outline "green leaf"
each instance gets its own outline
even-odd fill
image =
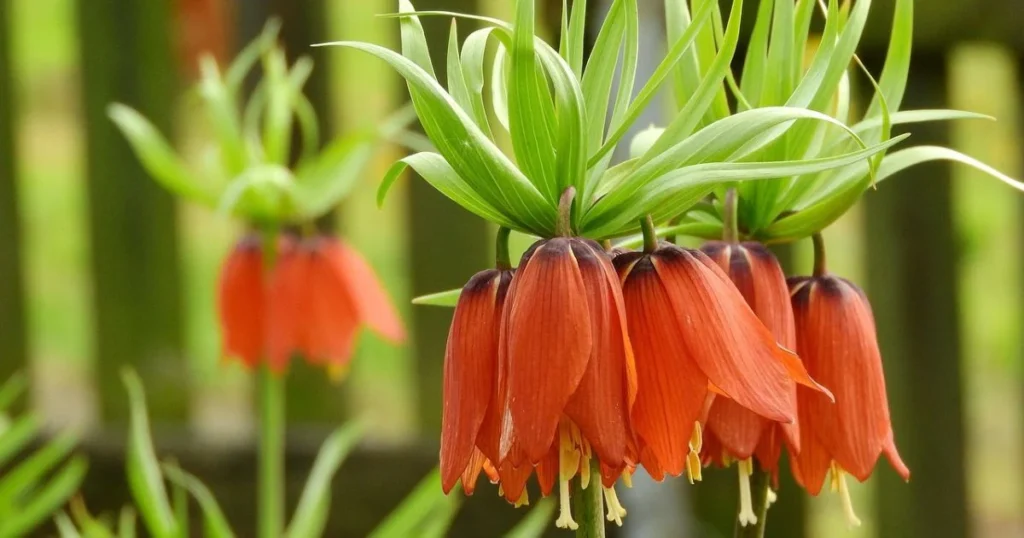
[[[28,387],[28,382],[26,376],[21,372],[16,372],[7,379],[0,388],[0,413],[4,413],[23,395]]]
[[[794,62],[802,62],[803,51],[795,51],[794,2],[787,0],[774,2],[774,9],[770,43],[768,53],[766,69],[770,75],[763,86],[760,102],[761,106],[777,106],[783,104],[792,92],[794,81],[790,78]]]
[[[216,499],[210,490],[196,477],[186,472],[173,463],[165,463],[162,468],[168,480],[176,486],[185,489],[195,498],[201,509],[203,518],[203,535],[208,538],[232,538],[234,534]]]
[[[745,180],[759,180],[806,174],[845,166],[872,156],[903,140],[907,136],[902,136],[863,150],[837,156],[794,161],[766,162],[707,162],[674,170],[664,174],[645,185],[631,199],[631,203],[610,217],[588,222],[587,237],[613,237],[629,233],[637,227],[635,223],[642,215],[651,214],[656,222],[664,221],[672,216],[683,212],[711,192],[716,184]]]
[[[420,531],[425,528],[432,528],[436,532],[440,523],[450,522],[458,508],[458,495],[445,496],[442,492],[439,471],[436,469],[425,477],[391,514],[370,534],[368,538],[402,538],[410,536],[421,536]]]
[[[571,68],[577,80],[581,79],[583,72],[584,44],[586,33],[586,22],[587,0],[573,0],[569,22],[565,39],[566,45],[566,62]]]
[[[547,84],[542,75],[534,49],[534,0],[517,0],[511,52],[511,72],[508,89],[510,132],[517,162],[523,172],[548,199],[555,200],[559,195],[559,181],[557,177],[554,135],[552,131],[555,120],[555,110]]]
[[[451,290],[420,296],[413,299],[411,304],[419,305],[448,307],[455,307],[462,292],[462,288],[457,288]]]
[[[581,80],[581,87],[586,108],[586,155],[593,155],[601,146],[604,140],[611,90],[625,30],[625,13],[622,0],[614,0],[598,33]],[[602,162],[605,166],[594,166],[591,162],[588,166],[591,181],[600,176],[611,157]],[[583,199],[587,200],[587,193],[583,193]]]
[[[7,470],[0,480],[0,514],[7,507],[14,507],[22,497],[32,492],[45,477],[66,458],[75,447],[77,440],[73,435],[64,434],[47,443],[44,447],[35,451],[14,468]]]
[[[636,99],[629,105],[619,126],[607,139],[598,151],[589,158],[588,166],[593,166],[605,155],[613,150],[621,139],[658,93],[664,80],[670,75],[678,62],[691,47],[698,33],[710,17],[712,13],[711,4],[706,4],[702,10],[696,14],[693,21],[679,37],[665,58],[654,71],[647,82],[637,95]]]
[[[473,191],[493,205],[506,208],[520,223],[514,228],[545,236],[554,228],[555,209],[522,174],[437,83],[434,79],[408,59],[387,49],[373,45],[351,42],[338,42],[331,44],[365,51],[386,61],[408,81],[412,98],[425,131],[449,165]],[[415,17],[402,18],[404,24]]]
[[[884,99],[885,102],[892,111],[898,111],[902,103],[909,75],[913,37],[913,0],[896,0],[895,11],[888,50],[882,74],[879,81],[881,92],[872,99],[865,117],[870,118],[881,116],[880,99]]]
[[[16,454],[26,447],[40,431],[41,425],[37,417],[31,414],[27,414],[16,419],[12,425],[0,433],[0,467],[7,465]]]
[[[528,513],[515,527],[505,534],[505,538],[540,538],[550,528],[555,510],[556,506],[555,499],[552,497],[542,498],[538,504],[531,508]]]
[[[760,106],[768,70],[768,43],[774,5],[774,0],[761,0],[759,6],[756,20],[750,37],[741,75],[741,92],[753,106]]]
[[[892,125],[909,124],[938,121],[961,120],[985,120],[996,121],[994,117],[988,115],[967,111],[940,109],[923,109],[919,110],[902,111],[891,114],[890,119]],[[872,130],[881,128],[883,123],[881,116],[866,119],[852,126],[852,129],[863,137]]]
[[[74,457],[63,467],[44,485],[38,488],[28,501],[23,504],[19,509],[0,521],[0,538],[11,538],[25,536],[30,531],[43,523],[69,499],[79,487],[87,471],[87,464],[83,457]]]
[[[664,151],[690,135],[700,124],[716,97],[716,93],[730,68],[730,64],[738,44],[743,0],[734,0],[725,37],[717,56],[697,88],[689,97],[685,105],[667,127],[661,137],[641,159],[641,164],[653,160]]]
[[[54,522],[60,538],[82,538],[74,524],[65,512],[59,512],[54,518]]]
[[[130,428],[126,459],[128,480],[131,492],[140,511],[144,522],[152,535],[158,538],[175,538],[180,532],[169,502],[163,479],[150,436],[149,425],[144,393],[141,381],[133,371],[126,369],[122,371],[122,379],[128,393],[129,400]]]
[[[1017,190],[1024,191],[1024,183],[1011,177],[988,165],[969,156],[949,148],[938,146],[918,146],[899,151],[886,156],[879,168],[876,182],[880,182],[907,168],[926,162],[944,160],[967,165],[1000,181]]]
[[[382,204],[390,188],[408,167],[413,168],[416,173],[444,195],[469,211],[489,221],[511,228],[516,227],[509,218],[476,193],[455,171],[443,157],[435,153],[424,152],[408,156],[396,162],[387,173],[378,190],[377,197],[378,204]]]
[[[312,220],[326,213],[346,196],[361,178],[374,153],[374,143],[378,139],[373,132],[356,132],[336,139],[314,158],[309,160],[297,169],[293,191],[293,197],[297,219],[301,221]]]
[[[470,114],[481,131],[490,138],[491,132],[482,100],[483,86],[483,62],[489,35],[491,29],[486,29],[475,32],[467,38],[461,56],[458,47],[457,21],[453,18],[449,37],[447,63],[448,83],[448,91],[463,110]],[[463,67],[464,59],[468,59],[470,63],[468,70]]]
[[[308,478],[287,533],[288,538],[301,538],[322,536],[330,507],[331,483],[340,466],[355,447],[362,436],[362,429],[359,424],[353,423],[337,429],[329,436],[322,446]]]
[[[135,538],[136,534],[136,511],[130,507],[126,506],[122,508],[119,516],[118,529],[118,538]]]
[[[209,207],[215,207],[219,194],[209,186],[200,182],[194,173],[189,170],[170,146],[151,123],[136,111],[124,105],[115,104],[108,107],[108,115],[128,140],[133,150],[149,174],[168,190],[177,195]]]

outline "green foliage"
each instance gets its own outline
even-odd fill
[[[457,491],[447,496],[442,493],[439,470],[435,469],[424,478],[420,482],[398,507],[370,534],[368,538],[401,538],[409,536],[416,536],[424,538],[442,538],[446,533],[460,506],[460,496]]]
[[[243,50],[225,73],[210,56],[200,61],[201,79],[193,91],[212,135],[211,152],[199,167],[189,166],[150,122],[135,110],[120,104],[110,105],[109,116],[125,136],[145,168],[154,179],[175,195],[260,225],[276,226],[307,222],[327,212],[348,194],[372,157],[375,145],[382,137],[401,137],[408,114],[400,113],[380,127],[358,130],[334,141],[321,151],[319,125],[315,111],[302,89],[314,66],[308,58],[301,58],[289,67],[282,48],[276,44],[279,23],[271,22],[257,39]],[[244,80],[259,63],[263,76],[250,97],[245,98]],[[292,161],[292,130],[296,124],[302,136],[296,163]]]
[[[404,169],[411,167],[442,193],[485,220],[542,238],[555,235],[558,199],[569,186],[576,190],[571,226],[575,234],[600,239],[633,233],[640,218],[650,213],[665,219],[678,215],[719,187],[739,180],[778,179],[781,174],[814,174],[860,162],[885,150],[896,141],[881,137],[868,147],[854,132],[816,105],[831,96],[830,86],[843,74],[859,35],[854,18],[841,30],[837,21],[829,29],[840,41],[797,86],[792,47],[769,49],[767,56],[793,76],[776,93],[790,88],[801,106],[773,107],[732,115],[725,97],[725,84],[740,36],[741,0],[734,1],[725,27],[716,1],[695,2],[692,14],[686,2],[668,2],[671,47],[650,81],[632,98],[638,50],[637,0],[615,0],[606,16],[587,64],[582,67],[579,13],[586,9],[584,2],[574,2],[575,13],[566,14],[566,33],[558,51],[534,36],[534,1],[518,0],[513,24],[489,18],[446,12],[416,12],[410,1],[400,1],[401,54],[371,44],[351,42],[332,43],[369,52],[387,62],[406,79],[416,112],[436,151],[418,153],[400,160],[387,175],[379,193],[380,201]],[[610,154],[666,80],[672,78],[679,89],[681,109],[642,155],[622,165],[610,167]],[[435,77],[420,21],[421,16],[467,17],[489,25],[468,37],[459,53],[454,33],[449,41],[447,91]],[[776,148],[792,138],[805,144],[817,131],[850,138],[854,144],[825,155],[779,154]],[[499,128],[507,131],[512,151],[503,153]],[[482,74],[490,67],[493,82],[485,89]],[[622,73],[617,92],[611,92],[617,70]],[[747,122],[757,123],[761,128],[736,129]],[[809,17],[805,6],[791,16]],[[800,41],[792,31],[779,38]],[[490,114],[498,119],[498,126],[487,123]],[[796,128],[810,124],[808,133]],[[867,8],[854,11],[861,18]],[[496,52],[486,54],[490,42]]]
[[[26,379],[20,375],[15,375],[0,386],[0,468],[4,469],[0,477],[0,538],[24,536],[51,518],[77,490],[88,468],[83,457],[71,455],[77,441],[73,435],[61,434],[47,441],[37,448],[30,447],[40,436],[41,424],[34,415],[28,414],[17,417],[8,412],[13,403],[22,396],[26,387]]]

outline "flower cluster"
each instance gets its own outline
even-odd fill
[[[218,309],[225,357],[237,358],[252,369],[266,360],[273,372],[282,373],[293,355],[300,355],[311,364],[325,365],[333,378],[340,379],[346,372],[358,331],[364,325],[388,340],[399,344],[405,339],[404,329],[383,288],[369,265],[356,251],[338,239],[325,235],[299,239],[286,235],[276,238],[272,249],[264,249],[260,236],[253,234],[243,238],[234,248],[223,264],[218,291]]]

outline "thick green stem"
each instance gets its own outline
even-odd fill
[[[568,187],[563,193],[560,198],[558,206],[558,212],[555,231],[556,235],[560,237],[572,237],[571,215],[573,202],[576,192],[574,187]]]
[[[651,253],[658,249],[658,239],[652,217],[649,214],[640,221],[643,237],[644,253]]]
[[[817,232],[812,236],[814,257],[814,263],[813,276],[822,276],[827,274],[827,268],[825,247],[823,238],[821,232]]]
[[[260,538],[280,538],[284,531],[284,497],[285,475],[284,465],[285,435],[285,380],[271,370],[268,363],[264,362],[260,367],[258,379],[259,435],[258,505],[258,529]],[[272,230],[265,233],[263,237],[264,273],[266,279],[276,262],[277,250],[277,232]]]
[[[512,268],[510,261],[509,250],[509,239],[511,231],[509,228],[504,227],[500,227],[497,233],[496,240],[496,268],[500,270],[508,270]]]
[[[737,209],[738,201],[738,196],[735,188],[731,188],[726,191],[723,203],[723,241],[730,243],[739,243],[738,220],[738,213]]]
[[[767,515],[769,504],[769,495],[770,473],[762,469],[755,459],[753,472],[750,478],[751,500],[753,511],[757,518],[757,522],[753,524],[741,525],[738,517],[735,523],[734,530],[734,538],[763,538],[765,534]]]
[[[578,525],[576,532],[576,538],[605,538],[605,524],[603,500],[603,491],[601,485],[601,472],[598,460],[594,458],[591,462],[591,480],[587,489],[582,489],[578,476],[573,482],[572,501],[573,514]]]

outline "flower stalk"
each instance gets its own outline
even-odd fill
[[[820,277],[827,274],[827,262],[824,241],[821,232],[819,232],[812,235],[814,258],[813,276]]]
[[[734,538],[763,538],[765,534],[768,507],[772,503],[774,495],[769,486],[771,478],[771,473],[761,468],[755,457],[751,461],[752,468],[749,475],[741,478],[749,484],[750,503],[749,507],[757,520],[744,524],[739,515],[743,510],[742,502],[738,508],[739,512],[734,527]]]
[[[658,249],[658,240],[656,231],[652,216],[648,215],[643,219],[641,221],[641,226],[643,237],[643,251],[646,253],[651,253]]]
[[[573,234],[572,229],[571,216],[573,203],[576,193],[575,187],[568,187],[559,198],[557,219],[555,229],[556,236],[561,237],[571,237]]]
[[[605,532],[604,499],[600,479],[594,479],[585,490],[581,484],[582,477],[578,477],[573,481],[572,502],[573,511],[578,526],[576,533],[576,538],[602,538],[606,536]],[[597,458],[591,460],[591,477],[601,477],[600,465]]]
[[[734,244],[739,242],[738,221],[738,196],[735,188],[729,188],[726,193],[723,202],[723,241]]]
[[[269,362],[265,361],[260,366],[258,377],[259,437],[258,501],[258,530],[260,538],[276,538],[281,536],[284,530],[284,495],[285,393],[284,380],[272,371]],[[269,230],[263,234],[264,274],[268,277],[276,262],[277,252],[277,230]]]
[[[508,270],[512,268],[509,253],[509,241],[511,230],[505,227],[500,227],[497,233],[496,240],[496,246],[495,257],[496,263],[495,267],[499,270]]]

